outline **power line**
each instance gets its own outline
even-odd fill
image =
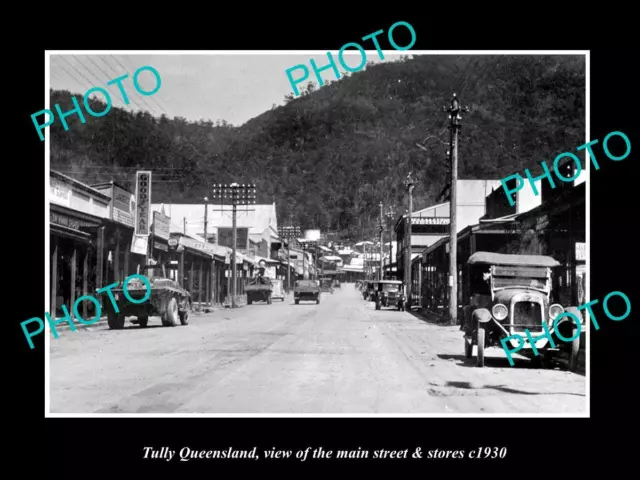
[[[73,82],[77,83],[78,85],[82,85],[73,74],[68,71],[63,65],[56,65],[57,68],[61,68],[66,74],[69,78],[71,78]],[[81,90],[85,87],[81,86]]]
[[[99,80],[99,76],[93,73],[93,71],[89,69],[84,64],[81,60],[74,55],[72,55],[72,56],[86,71],[92,75],[95,80],[93,87],[96,84],[102,84],[103,82]]]
[[[104,56],[98,56],[102,61],[113,73],[117,78],[120,75],[116,70],[115,68],[111,66],[111,65]]]
[[[139,98],[147,107],[153,114],[159,117],[160,115],[156,112],[154,108],[149,105],[144,97],[139,97]],[[120,66],[126,72],[127,69],[122,64],[117,58],[112,55],[110,55]]]
[[[61,55],[60,58],[68,64],[71,68],[73,70],[77,73],[83,78],[84,78],[91,86],[94,82],[88,79],[82,72],[78,70],[72,65],[70,61],[66,59],[66,57]]]
[[[164,107],[164,106],[159,103],[159,99],[158,98],[154,96],[149,96],[151,97],[147,97],[147,99],[155,103],[162,112],[167,116],[169,116]],[[135,66],[129,57],[123,57],[124,60],[131,65],[131,67],[135,72],[136,68]]]

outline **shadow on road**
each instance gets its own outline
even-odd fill
[[[485,356],[485,367],[504,368],[527,368],[540,370],[540,368],[534,366],[530,359],[524,358],[520,358],[514,357],[514,366],[512,367],[509,363],[507,358],[495,357],[489,357]],[[468,360],[464,355],[454,354],[437,354],[438,357],[444,360],[458,360],[457,365],[470,368],[478,368],[476,365],[476,357],[474,356]]]
[[[133,325],[126,326],[119,331],[126,330],[124,331],[145,330],[157,328],[171,328],[169,327],[165,327],[164,325],[160,324],[149,325],[145,327],[141,327],[138,325],[133,324]],[[111,329],[106,328],[110,331]],[[181,326],[183,325],[179,325],[177,326]]]
[[[507,393],[523,395],[569,395],[585,397],[585,394],[565,392],[530,392],[511,388],[500,385],[486,385],[481,388],[486,389],[492,389]]]
[[[459,327],[459,325],[449,325],[448,320],[443,319],[440,317],[434,315],[430,315],[426,312],[415,310],[408,310],[407,312],[417,319],[425,323],[432,325],[443,327]]]
[[[552,365],[555,368],[542,368],[536,365],[532,359],[522,356],[521,358],[515,357],[513,358],[514,362],[513,366],[510,365],[507,358],[495,357],[485,357],[485,367],[502,368],[506,368],[510,369],[515,368],[522,369],[545,370],[552,370],[557,367],[562,368],[565,366],[566,362],[558,361]],[[464,355],[446,354],[437,354],[438,358],[445,360],[458,360],[457,366],[460,366],[470,368],[478,368],[476,362],[476,357],[474,356],[468,360]],[[578,375],[585,376],[584,370],[580,368],[576,371],[571,373]]]

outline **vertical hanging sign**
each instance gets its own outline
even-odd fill
[[[135,223],[135,235],[142,236],[149,236],[150,232],[151,187],[151,171],[138,171],[136,174],[136,200]]]

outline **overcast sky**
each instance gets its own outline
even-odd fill
[[[111,94],[113,105],[134,110],[147,110],[156,117],[164,113],[170,117],[179,116],[192,121],[203,119],[214,121],[222,119],[235,125],[240,125],[276,105],[281,105],[285,96],[293,91],[284,70],[299,64],[306,64],[310,71],[310,79],[316,79],[308,61],[313,58],[319,67],[327,64],[327,55],[297,54],[272,54],[268,55],[252,54],[167,55],[157,54],[133,55],[88,55],[52,54],[50,58],[50,87],[57,90],[66,90],[83,95],[91,87],[105,87]],[[152,66],[159,72],[162,79],[161,88],[153,95],[143,97],[135,91],[131,77],[138,68],[146,65]],[[125,73],[129,74],[129,78],[124,80],[123,84],[131,102],[130,106],[124,106],[117,85],[106,86],[107,82]],[[384,52],[386,59],[380,60],[376,51],[368,52],[367,61],[380,62],[396,61],[400,53],[406,55],[411,52]],[[152,90],[155,85],[153,73],[143,72],[139,77],[142,88]],[[322,71],[324,80],[335,80],[333,70]],[[355,51],[357,57],[347,60],[349,65],[356,66],[360,58],[359,53]],[[302,73],[294,71],[294,79]]]

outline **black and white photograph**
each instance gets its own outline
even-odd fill
[[[587,304],[590,300],[590,178],[600,175],[585,146],[589,141],[589,51],[470,51],[376,50],[366,45],[365,57],[358,51],[47,51],[45,109],[32,117],[34,141],[43,142],[46,156],[46,315],[22,326],[27,344],[44,335],[46,417],[378,417],[590,417],[590,336]],[[602,136],[592,147],[601,165],[625,154],[625,135]],[[624,315],[625,299],[607,298],[611,318]]]

